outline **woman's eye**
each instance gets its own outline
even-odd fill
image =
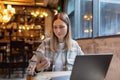
[[[57,27],[55,26],[52,28],[57,29]]]
[[[61,26],[55,26],[52,28],[57,29],[58,28],[59,29],[63,29],[65,27],[63,26],[59,25]]]
[[[59,26],[60,29],[64,28],[64,26]]]

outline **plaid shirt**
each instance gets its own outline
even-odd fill
[[[47,58],[51,60],[50,61],[54,64],[54,62],[56,59],[58,55],[59,54],[55,54],[57,53],[51,51],[50,48],[50,38],[46,38],[39,46],[36,51],[35,53],[31,59],[29,63],[28,69],[27,70],[28,74],[29,74],[33,75],[35,71],[36,63],[41,61],[40,60],[42,57],[44,60],[44,57],[49,57]],[[72,68],[76,55],[83,55],[84,54],[78,44],[75,40],[71,40],[72,46],[71,50],[66,51],[68,50],[64,50],[65,55],[64,53],[63,57],[66,57],[64,58],[65,60],[64,61],[66,62],[65,67],[66,69],[64,70],[72,70]],[[53,68],[53,65],[52,66]]]

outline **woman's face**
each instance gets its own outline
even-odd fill
[[[59,42],[63,42],[63,40],[65,36],[67,33],[67,26],[62,20],[58,19],[54,21],[53,26],[53,31],[54,33],[57,37],[59,41]]]

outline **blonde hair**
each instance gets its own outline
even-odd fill
[[[68,50],[71,49],[71,24],[69,18],[67,14],[63,12],[61,12],[56,15],[54,17],[52,24],[54,23],[55,20],[59,19],[63,21],[67,26],[68,28],[67,29],[67,33],[64,39],[65,47],[64,48]],[[50,47],[51,51],[55,52],[57,50],[59,42],[58,43],[58,39],[54,33],[53,29],[53,25],[52,26],[52,30],[51,34]]]

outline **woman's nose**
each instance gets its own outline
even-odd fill
[[[59,32],[60,32],[60,28],[57,28],[56,31]]]

